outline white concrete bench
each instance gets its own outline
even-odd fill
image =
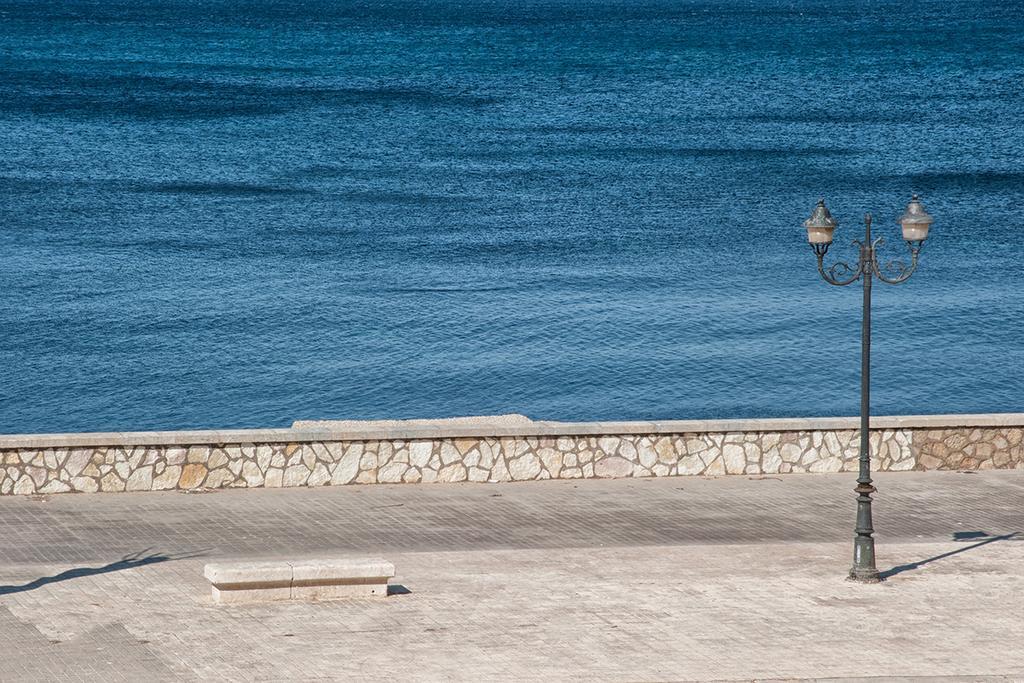
[[[320,600],[356,597],[383,597],[387,595],[388,580],[396,575],[394,565],[382,559],[330,559],[262,562],[235,562],[206,564],[203,575],[211,582],[213,600],[219,604],[279,600]]]

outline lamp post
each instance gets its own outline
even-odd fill
[[[872,519],[871,494],[875,492],[870,473],[869,409],[870,381],[871,288],[873,276],[888,284],[899,284],[908,280],[917,267],[919,254],[933,220],[915,194],[900,219],[903,238],[909,247],[911,258],[909,266],[903,261],[890,261],[883,264],[878,260],[877,248],[885,243],[882,237],[871,239],[872,218],[870,213],[865,215],[865,232],[863,240],[853,241],[859,247],[859,258],[855,266],[840,261],[826,268],[824,258],[832,242],[837,222],[831,215],[823,200],[819,201],[810,218],[805,221],[809,241],[817,258],[818,270],[822,278],[831,285],[844,286],[861,280],[863,291],[861,366],[861,397],[859,474],[854,491],[857,495],[857,510],[854,560],[849,579],[860,582],[875,583],[881,580],[875,561]]]

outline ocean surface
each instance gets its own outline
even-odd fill
[[[0,433],[270,426],[317,418],[404,418],[518,412],[537,419],[586,420],[855,415],[859,406],[860,289],[823,284],[801,225],[821,195],[841,222],[831,257],[854,258],[864,212],[873,211],[890,257],[905,255],[895,220],[914,191],[937,219],[917,272],[908,284],[874,288],[873,413],[1024,412],[1024,1],[756,0],[398,0],[381,2],[180,0],[0,1]]]

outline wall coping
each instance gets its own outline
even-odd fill
[[[569,422],[535,421],[516,415],[437,420],[377,421],[297,421],[292,428],[172,431],[0,435],[0,449],[64,448],[120,446],[192,445],[326,441],[406,440],[468,437],[581,436],[696,433],[846,430],[859,428],[859,417],[827,417],[755,419],[605,422]],[[872,417],[871,429],[938,429],[962,427],[1024,427],[1024,413],[893,416]]]

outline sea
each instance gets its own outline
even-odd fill
[[[0,433],[263,427],[281,427],[299,419],[387,419],[513,413],[546,420],[648,420],[856,415],[860,396],[861,288],[822,282],[802,222],[822,197],[840,223],[827,261],[855,261],[865,213],[872,212],[883,260],[908,258],[896,220],[914,192],[936,219],[914,275],[902,285],[874,284],[871,409],[875,415],[1024,411],[1024,2],[1017,0],[249,0],[0,0]]]

